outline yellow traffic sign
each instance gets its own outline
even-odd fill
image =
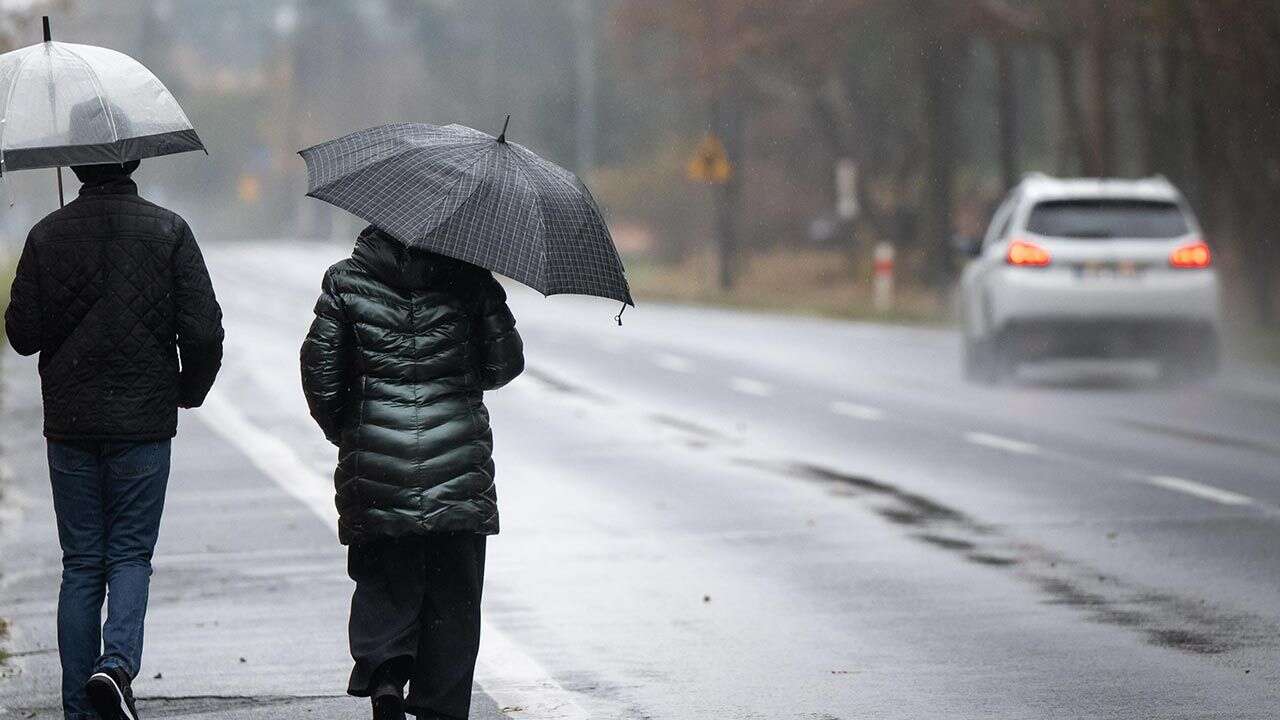
[[[687,167],[687,175],[690,180],[711,184],[723,184],[728,182],[732,176],[733,170],[723,144],[718,137],[713,134],[708,134],[702,140]]]

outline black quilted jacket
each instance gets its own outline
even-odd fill
[[[220,367],[223,335],[221,315],[200,250],[182,217],[140,198],[128,172],[116,165],[117,173],[99,173],[82,188],[78,198],[40,221],[30,232],[18,265],[5,318],[8,338],[14,350],[27,356],[38,352],[44,404],[44,435],[55,440],[149,441],[175,436],[178,407],[200,406]]]
[[[441,256],[405,248],[393,239],[370,227],[360,237],[352,257],[332,266],[324,276],[315,318],[301,351],[303,388],[312,414],[328,439],[340,447],[335,478],[341,542],[348,543],[377,538],[455,531],[495,534],[498,527],[491,431],[482,391],[499,388],[523,371],[523,345],[501,287],[486,270]]]

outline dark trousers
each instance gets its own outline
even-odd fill
[[[110,667],[122,668],[131,678],[139,673],[153,551],[158,535],[170,466],[170,440],[144,443],[91,442],[48,442],[48,458],[63,566],[57,616],[58,643],[61,662],[64,715],[67,720],[97,719],[82,688],[92,673]],[[107,605],[107,618],[104,626],[100,615],[105,598]]]
[[[365,698],[384,680],[402,686],[408,682],[407,709],[422,718],[466,718],[469,712],[474,668],[478,651],[480,631],[480,610],[486,541],[485,536],[472,533],[439,533],[431,535],[379,540],[351,546],[348,551],[348,573],[355,582],[348,635],[355,665],[347,692]]]

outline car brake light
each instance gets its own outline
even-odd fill
[[[1051,257],[1048,251],[1039,245],[1025,240],[1015,240],[1010,243],[1006,257],[1007,264],[1018,266],[1043,267],[1050,264]]]
[[[1206,268],[1210,266],[1212,261],[1211,251],[1207,244],[1202,241],[1192,243],[1180,246],[1173,251],[1170,256],[1170,264],[1176,268],[1185,268],[1189,269]]]

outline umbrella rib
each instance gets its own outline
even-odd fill
[[[104,115],[108,120],[113,138],[113,142],[117,142],[122,139],[117,128],[115,120],[103,98],[106,94],[105,86],[101,83],[101,78],[91,64],[81,56],[70,49],[64,50],[81,62],[87,71],[97,91],[99,104],[103,111]]]
[[[541,258],[541,262],[539,266],[539,284],[546,287],[546,272],[547,264],[545,208],[542,204],[541,198],[535,191],[533,194],[534,202],[538,209],[538,222],[542,227],[543,231],[541,235],[542,239],[540,248]],[[517,166],[516,170],[532,188],[536,188],[536,186],[528,174],[521,168]],[[544,296],[548,294],[544,292]]]
[[[37,51],[33,50],[24,56],[19,64],[17,69],[14,74],[7,94],[5,100],[4,113],[6,122],[12,97],[22,73],[30,59]],[[5,142],[7,138],[7,122],[0,123],[0,166],[3,166],[3,155],[5,147]]]
[[[387,163],[403,159],[404,154],[402,153],[380,158],[358,168],[360,173],[383,165]],[[349,178],[350,173],[344,175],[340,175],[319,184],[312,186],[306,194],[310,195]],[[311,147],[300,152],[306,161],[308,154],[317,154],[320,148],[331,143],[337,143],[340,139]],[[470,170],[481,158],[477,158],[467,169]],[[459,144],[460,148],[473,144],[481,144],[476,143]],[[413,150],[425,150],[428,148],[416,147]]]
[[[454,188],[463,181],[463,178],[473,170],[480,162],[484,158],[484,154],[479,154],[464,171],[460,173],[458,181],[454,183]],[[482,181],[477,181],[473,189],[459,205],[465,204],[479,189],[483,183]],[[446,194],[430,209],[433,212],[448,201],[449,196]],[[440,227],[443,223],[437,223],[437,226],[430,231],[424,232],[424,236],[429,234]]]
[[[555,173],[545,172],[554,180],[573,193],[581,193],[585,191],[586,195],[584,199],[591,210],[604,226],[604,219],[584,183],[581,188],[572,185]],[[625,268],[615,246],[610,242],[608,248],[613,258],[623,282],[628,295],[630,294],[629,285],[626,281],[626,275]],[[590,225],[590,222],[584,222],[574,233],[574,239],[580,238]],[[530,158],[520,157],[525,162],[531,164],[537,156],[530,152]],[[544,261],[543,265],[545,274],[545,244],[543,248]],[[524,176],[528,179],[528,175]]]

